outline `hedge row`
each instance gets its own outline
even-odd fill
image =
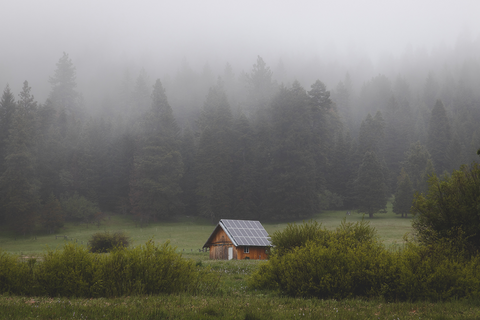
[[[215,289],[216,283],[216,276],[206,268],[198,269],[192,261],[182,258],[168,242],[160,246],[156,246],[151,240],[144,245],[132,249],[118,248],[107,254],[95,254],[82,247],[72,244],[66,244],[62,250],[49,251],[40,258],[41,262],[31,259],[23,263],[18,257],[0,251],[0,293],[7,293],[19,295],[41,296],[109,297],[136,294],[150,294],[188,292],[192,293],[203,292],[209,292]]]

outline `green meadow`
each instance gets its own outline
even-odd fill
[[[152,223],[142,227],[137,224],[128,216],[111,215],[99,225],[83,224],[76,225],[68,223],[58,232],[54,234],[45,234],[39,233],[35,235],[18,236],[11,233],[6,228],[0,229],[0,249],[8,253],[26,256],[34,256],[48,249],[61,249],[66,242],[75,242],[80,245],[86,246],[91,235],[98,232],[108,232],[125,231],[130,237],[134,246],[142,244],[151,239],[158,243],[163,243],[168,240],[178,251],[188,255],[194,255],[200,257],[209,255],[199,252],[215,227],[210,221],[196,217],[181,217],[176,221]],[[350,215],[346,215],[347,211],[327,211],[312,217],[326,228],[331,229],[336,228],[344,218],[348,222],[356,222],[362,219],[369,221],[371,226],[375,227],[379,236],[386,246],[402,244],[405,233],[412,232],[411,223],[411,218],[402,218],[391,211],[391,206],[389,206],[386,213],[378,213],[374,218],[370,219],[352,211]],[[268,233],[272,234],[276,231],[284,228],[288,223],[270,223],[261,221]],[[302,220],[289,223],[302,223]]]
[[[422,302],[407,302],[389,303],[376,299],[372,300],[356,299],[341,300],[303,299],[282,296],[274,292],[249,289],[246,280],[262,261],[208,261],[208,253],[199,251],[215,227],[208,221],[194,217],[183,217],[177,221],[153,223],[144,227],[137,226],[128,216],[110,216],[100,226],[67,224],[58,234],[41,234],[26,236],[16,236],[3,229],[0,234],[0,247],[2,251],[12,254],[21,255],[25,258],[39,255],[47,249],[61,249],[67,241],[75,241],[81,245],[85,245],[91,235],[97,232],[125,231],[133,241],[133,246],[143,244],[151,238],[158,243],[170,241],[184,257],[193,259],[199,267],[209,266],[217,274],[220,284],[216,293],[200,295],[179,294],[148,296],[134,296],[92,299],[55,297],[32,297],[0,295],[0,319],[300,319],[476,319],[480,318],[480,307],[477,301],[458,300],[440,303]],[[404,234],[412,231],[410,218],[406,219],[393,214],[390,206],[386,213],[378,214],[372,219],[365,218],[377,231],[379,236],[386,246],[402,245]],[[344,218],[348,222],[357,222],[364,218],[363,215],[353,212],[348,216],[345,211],[326,211],[312,218],[328,229],[336,228]],[[285,227],[288,223],[270,223],[261,221],[270,234]],[[68,236],[67,240],[58,236]]]

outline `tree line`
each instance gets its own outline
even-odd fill
[[[166,87],[159,79],[149,85],[143,69],[135,82],[124,81],[113,99],[105,102],[107,111],[95,116],[85,110],[86,101],[76,87],[76,69],[68,55],[63,53],[50,80],[51,92],[45,104],[35,101],[27,80],[17,97],[6,85],[0,103],[0,221],[18,233],[28,233],[39,228],[52,232],[63,226],[64,220],[79,223],[99,223],[107,213],[130,214],[141,224],[188,215],[202,216],[214,222],[222,218],[276,220],[304,219],[327,209],[357,210],[371,216],[385,209],[388,198],[395,194],[394,211],[403,216],[409,212],[414,192],[426,192],[428,175],[448,173],[461,164],[473,161],[480,141],[480,133],[477,128],[480,117],[480,100],[465,82],[459,82],[447,91],[438,89],[437,81],[430,73],[420,94],[414,94],[406,81],[399,76],[394,82],[381,75],[366,81],[358,93],[352,87],[349,75],[331,91],[319,79],[305,89],[297,80],[287,85],[277,83],[266,63],[259,57],[250,72],[236,78],[228,63],[224,75],[211,83],[202,101],[191,99],[197,107],[176,114],[167,93],[172,92],[179,99],[174,87]],[[185,101],[199,93],[184,91],[182,96]]]

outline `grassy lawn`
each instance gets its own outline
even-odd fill
[[[62,248],[66,240],[62,237],[55,237],[56,235],[67,236],[68,241],[75,241],[81,245],[85,245],[93,233],[106,231],[110,232],[125,231],[131,238],[134,245],[144,244],[147,240],[152,239],[159,244],[168,240],[181,252],[188,256],[204,260],[208,255],[199,251],[215,227],[205,219],[194,217],[183,217],[175,222],[163,222],[153,223],[143,227],[137,226],[128,216],[111,216],[99,226],[82,224],[78,225],[67,223],[63,229],[56,234],[42,234],[22,236],[16,236],[5,229],[0,229],[0,249],[9,253],[30,256],[43,252],[47,247],[51,249]],[[377,230],[380,237],[387,246],[402,243],[404,234],[411,231],[411,218],[405,219],[393,214],[389,205],[387,213],[377,213],[373,219],[364,218]],[[327,211],[312,217],[328,229],[336,228],[345,217],[347,222],[356,222],[362,219],[364,215],[353,212],[348,216],[345,211]],[[286,227],[288,223],[262,223],[269,234]],[[296,221],[297,224],[303,221]]]

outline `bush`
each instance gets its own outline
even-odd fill
[[[328,232],[324,229],[322,229],[321,224],[315,221],[310,221],[309,223],[305,223],[305,222],[301,225],[292,224],[288,224],[284,230],[274,232],[271,238],[272,249],[271,254],[277,255],[281,256],[297,248],[305,245],[308,241],[315,240],[319,240],[326,236]]]
[[[250,279],[250,285],[254,287],[278,289],[284,293],[294,296],[314,296],[324,298],[345,298],[355,296],[372,296],[377,286],[377,282],[381,282],[387,265],[388,258],[375,236],[374,230],[364,221],[355,224],[345,223],[345,219],[335,231],[321,230],[320,225],[315,222],[299,226],[290,225],[283,231],[277,232],[271,237],[274,245],[280,244],[280,248],[276,247],[266,264],[261,265],[259,269]],[[290,239],[294,245],[289,247]]]
[[[109,297],[135,294],[142,295],[165,293],[180,293],[184,292],[193,293],[212,293],[218,285],[218,277],[208,268],[198,268],[193,261],[184,259],[168,242],[160,246],[156,246],[152,240],[143,245],[132,249],[117,247],[107,255],[100,255],[92,253],[83,247],[72,244],[66,244],[62,250],[49,251],[39,258],[43,262],[22,262],[15,256],[0,252],[0,293],[6,293],[35,296],[44,295],[54,297],[60,296],[71,297]]]
[[[92,222],[96,214],[98,214],[100,211],[96,204],[86,198],[75,193],[74,195],[62,201],[61,206],[67,220],[77,223],[83,222],[88,223]]]
[[[9,254],[0,250],[0,292],[3,293],[17,294],[17,295],[21,294],[27,290],[37,293],[38,286],[33,284],[33,269],[35,266],[34,260],[28,264],[21,261],[18,256]]]
[[[344,222],[334,231],[323,230],[319,232],[319,224],[313,223],[309,226],[288,226],[284,231],[276,233],[272,238],[281,240],[276,243],[288,243],[288,237],[292,236],[293,242],[300,243],[299,230],[317,230],[317,237],[313,231],[302,244],[285,250],[285,244],[278,250],[272,251],[269,261],[260,265],[249,279],[249,286],[261,289],[274,289],[291,296],[314,297],[336,299],[359,297],[382,297],[388,300],[405,300],[409,301],[422,300],[446,300],[464,297],[476,299],[480,298],[480,256],[471,257],[463,251],[459,251],[456,243],[446,239],[428,247],[408,242],[403,249],[395,251],[389,251],[379,242],[374,230],[364,221],[354,224]]]
[[[110,251],[115,248],[120,247],[128,247],[130,243],[130,238],[123,232],[115,232],[113,235],[108,232],[104,232],[102,233],[97,233],[93,234],[89,241],[89,248],[90,252],[95,253],[105,253]]]
[[[413,203],[412,212],[417,215],[415,220],[413,226],[417,233],[420,242],[425,245],[433,244],[443,239],[448,239],[458,244],[458,250],[467,249],[470,254],[476,254],[480,249],[480,210],[480,164],[474,163],[470,166],[462,166],[460,170],[453,172],[451,176],[446,176],[440,179],[433,175],[429,181],[429,188],[426,195],[416,195]]]

